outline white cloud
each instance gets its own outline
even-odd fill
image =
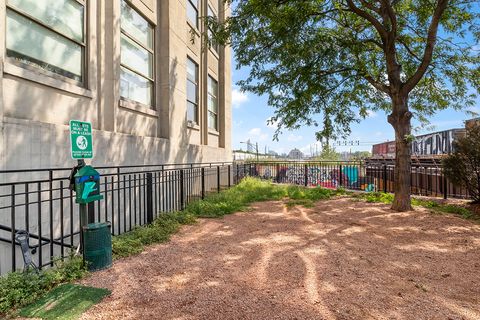
[[[374,118],[378,116],[378,115],[375,111],[371,110],[367,110],[367,118]]]
[[[293,142],[297,142],[302,140],[303,138],[302,136],[298,135],[290,134],[287,138],[288,141]]]
[[[268,138],[268,134],[264,133],[261,128],[252,128],[252,129],[248,131],[248,135],[251,140],[256,141],[266,141]]]
[[[248,101],[249,99],[248,95],[244,92],[241,92],[238,88],[234,88],[232,91],[232,105],[234,108],[238,108],[244,103]]]

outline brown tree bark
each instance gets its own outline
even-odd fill
[[[395,131],[396,147],[395,169],[394,190],[394,200],[391,208],[396,211],[402,212],[412,210],[410,193],[411,183],[411,143],[410,139],[411,133],[411,122],[412,114],[408,109],[408,96],[395,96],[393,99],[393,112],[388,118],[388,122],[392,125]]]

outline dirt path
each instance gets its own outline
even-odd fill
[[[83,315],[84,319],[480,319],[480,226],[452,216],[433,215],[421,210],[407,213],[394,213],[385,205],[356,202],[346,199],[318,202],[316,208],[308,209],[297,207],[287,211],[281,202],[256,203],[251,212],[239,213],[215,220],[202,220],[196,225],[184,227],[169,243],[153,246],[140,255],[117,261],[110,270],[99,272],[85,280],[84,284],[109,288],[113,294]]]

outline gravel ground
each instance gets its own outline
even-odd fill
[[[395,213],[384,204],[370,204],[344,198],[317,203],[315,208],[308,209],[297,207],[287,210],[281,202],[256,203],[250,211],[227,216],[222,219],[205,219],[194,225],[185,227],[168,243],[151,246],[142,254],[117,261],[111,269],[99,272],[82,281],[83,284],[111,289],[112,294],[83,315],[83,319],[480,319],[480,226],[453,216],[432,215],[423,209],[405,213]]]

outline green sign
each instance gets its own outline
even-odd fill
[[[70,120],[70,129],[71,151],[71,155],[73,159],[89,159],[93,158],[92,128],[91,123],[74,120]]]

